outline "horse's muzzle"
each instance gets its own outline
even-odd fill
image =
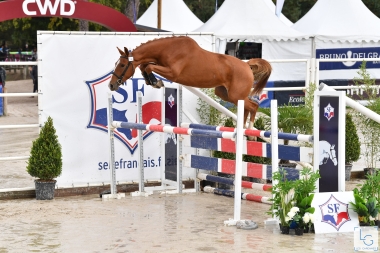
[[[119,86],[118,87],[117,83],[112,83],[114,84],[110,83],[109,84],[109,88],[111,91],[115,91],[118,90]]]

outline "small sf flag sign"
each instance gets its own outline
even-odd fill
[[[315,209],[315,213],[314,214],[315,218],[314,225],[315,229],[315,233],[333,233],[350,232],[354,232],[355,227],[359,227],[359,222],[358,217],[356,212],[354,212],[350,206],[349,202],[354,202],[353,191],[347,192],[332,192],[316,193],[313,200],[312,205]]]

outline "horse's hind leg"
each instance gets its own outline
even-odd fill
[[[256,100],[251,98],[252,97],[247,97],[245,100],[245,112],[250,113],[250,118],[248,126],[248,129],[253,129],[254,127],[254,123],[257,111],[259,107],[259,101]],[[250,137],[252,136],[248,137],[249,140],[256,140],[256,137]]]
[[[234,104],[237,106],[237,102],[236,100],[232,100],[228,95],[228,93],[227,89],[223,86],[217,86],[219,87],[215,87],[215,95],[221,98],[222,100],[233,103]],[[246,123],[250,110],[247,109],[247,101],[245,101],[244,110],[244,128],[246,125]]]

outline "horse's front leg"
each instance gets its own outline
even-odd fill
[[[164,87],[162,80],[157,80],[154,75],[153,72],[157,73],[158,74],[171,81],[175,82],[178,76],[173,72],[171,68],[157,65],[153,65],[151,64],[147,66],[146,71],[147,72],[149,77],[153,84],[153,87],[158,88]]]
[[[148,65],[149,64],[141,64],[140,67],[141,72],[143,77],[144,77],[145,81],[146,84],[151,86],[155,86],[154,85],[151,79],[146,71],[146,69]],[[155,79],[154,75],[152,74],[154,78]],[[154,81],[157,82],[157,80]]]

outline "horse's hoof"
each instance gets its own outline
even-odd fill
[[[163,80],[158,80],[155,86],[155,87],[159,88],[164,87],[164,85],[162,81]]]

